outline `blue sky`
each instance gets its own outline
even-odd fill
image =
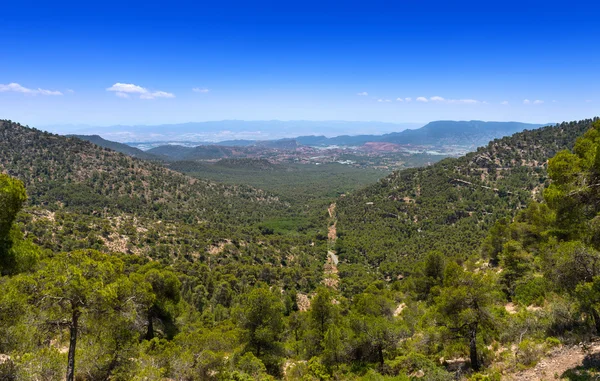
[[[445,1],[243,2],[118,1],[23,1],[4,2],[0,16],[0,116],[35,126],[69,123],[99,125],[128,124],[154,124],[231,119],[256,120],[341,120],[401,122],[425,122],[444,119],[516,120],[527,122],[545,122],[579,119],[598,115],[600,79],[600,30],[597,26],[600,6],[596,1],[476,1]]]

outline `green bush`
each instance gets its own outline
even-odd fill
[[[534,304],[540,307],[543,303],[547,292],[545,291],[549,289],[548,281],[544,278],[540,277],[534,277],[523,282],[518,284],[515,289],[515,294],[514,298],[517,303],[527,306]]]

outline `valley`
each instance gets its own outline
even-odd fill
[[[2,2],[0,84],[0,381],[600,381],[600,97],[599,2],[447,1],[276,1],[27,1]]]
[[[72,352],[76,353],[74,371],[87,379],[286,380],[369,380],[534,379],[539,370],[561,362],[561,376],[595,374],[595,368],[572,345],[593,342],[596,326],[596,270],[592,265],[588,276],[577,269],[597,259],[594,192],[578,174],[595,179],[594,157],[600,126],[596,118],[525,131],[493,141],[464,156],[394,171],[336,163],[300,164],[263,157],[181,158],[164,160],[164,152],[140,158],[140,152],[116,145],[125,154],[73,137],[58,136],[4,120],[0,127],[0,195],[5,206],[1,228],[0,329],[1,374],[57,379]]]

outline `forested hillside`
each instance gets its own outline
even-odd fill
[[[493,141],[476,151],[458,159],[446,159],[429,167],[410,169],[396,172],[373,185],[338,201],[338,251],[343,262],[363,264],[379,270],[381,277],[396,277],[409,270],[415,261],[431,250],[438,250],[449,256],[472,254],[478,250],[481,241],[494,222],[504,217],[511,217],[539,194],[547,182],[547,160],[561,150],[572,148],[577,137],[590,128],[592,120],[584,120],[524,132]]]
[[[68,138],[39,131],[4,121],[0,125],[0,165],[5,172],[22,180],[27,187],[32,204],[46,206],[52,210],[65,207],[87,213],[105,211],[116,214],[121,212],[134,213],[141,217],[192,222],[212,221],[233,222],[257,221],[264,217],[269,208],[256,208],[259,203],[281,209],[286,208],[279,201],[264,192],[245,186],[228,186],[190,178],[152,163],[135,159],[75,138]]]
[[[282,379],[292,381],[366,380],[386,381],[521,380],[528,369],[539,379],[591,380],[600,375],[597,360],[600,348],[592,343],[600,331],[600,193],[600,120],[586,120],[519,134],[499,140],[463,158],[445,161],[430,167],[399,172],[363,190],[338,199],[314,218],[302,215],[305,223],[284,229],[297,212],[261,191],[200,181],[81,141],[50,135],[5,121],[2,126],[2,172],[0,176],[0,380],[129,380],[242,381]],[[543,356],[575,352],[585,360],[570,367],[533,368]],[[133,200],[139,191],[143,207],[108,205],[106,200]],[[123,188],[123,181],[140,181],[138,188]],[[197,213],[202,217],[185,220],[186,213]],[[92,181],[94,171],[105,177]]]
[[[0,125],[0,167],[2,171],[23,181],[29,196],[26,213],[20,215],[19,220],[26,235],[43,247],[57,251],[65,251],[90,248],[103,251],[142,254],[169,264],[174,258],[207,261],[210,256],[212,263],[233,266],[239,256],[245,256],[249,268],[238,267],[237,271],[259,271],[263,263],[279,263],[290,255],[298,262],[306,255],[311,258],[319,253],[318,246],[311,246],[296,255],[297,247],[311,241],[324,244],[325,228],[307,218],[298,218],[296,211],[273,195],[245,185],[228,185],[192,178],[167,169],[160,165],[132,158],[78,139],[49,134],[4,120]],[[291,230],[301,229],[306,235],[290,235],[284,238],[268,233],[292,220]],[[300,267],[316,275],[303,274],[311,282],[319,282],[319,263],[304,262]],[[276,267],[267,277],[273,281],[291,268]]]

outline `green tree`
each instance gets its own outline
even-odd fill
[[[586,232],[586,222],[596,217],[600,209],[600,120],[596,120],[588,131],[580,138],[576,142],[572,153],[567,150],[561,151],[548,161],[548,172],[553,181],[544,192],[544,197],[550,208],[556,212],[557,233],[564,239],[578,239]]]
[[[489,308],[499,299],[495,279],[489,274],[465,271],[460,265],[453,263],[447,267],[445,285],[439,290],[439,294],[435,299],[435,308],[441,323],[453,337],[458,337],[466,339],[468,343],[471,366],[476,371],[481,368],[477,345],[478,336],[484,329],[488,330],[494,327],[494,320]]]
[[[597,334],[600,333],[600,276],[594,276],[591,282],[586,282],[578,284],[574,292],[578,302],[581,311],[591,315],[593,319],[594,324]]]
[[[175,273],[168,269],[164,269],[154,264],[150,264],[141,268],[134,277],[138,283],[146,283],[150,285],[149,293],[144,294],[140,299],[144,301],[143,312],[147,319],[147,331],[145,336],[146,340],[151,340],[155,335],[155,321],[160,322],[164,328],[164,333],[168,338],[172,338],[177,332],[177,328],[174,322],[175,305],[180,301],[181,295],[181,283]]]
[[[501,274],[501,283],[504,285],[504,289],[508,296],[512,298],[515,293],[515,289],[518,283],[526,274],[532,270],[532,263],[533,259],[531,254],[524,250],[519,242],[515,241],[508,241],[504,246],[502,253],[500,255],[500,264],[503,270]]]
[[[362,354],[362,358],[367,361],[375,361],[379,363],[380,368],[383,368],[386,352],[394,349],[400,336],[401,332],[393,317],[394,306],[393,302],[383,294],[383,291],[370,286],[365,293],[356,296],[353,302],[352,313],[350,316],[350,324],[353,329],[358,352]]]
[[[324,287],[319,287],[311,301],[311,307],[309,313],[311,324],[316,331],[321,341],[322,341],[330,325],[334,320],[337,314],[337,310],[335,306],[332,302],[333,297],[330,290]]]
[[[18,212],[19,212],[27,198],[26,192],[22,182],[7,175],[0,173],[0,273],[6,273],[12,264],[9,255],[9,250],[11,249],[13,242],[11,235],[11,228]]]
[[[267,352],[278,351],[281,343],[281,336],[283,332],[283,313],[284,307],[280,297],[270,290],[266,284],[259,284],[246,294],[241,296],[241,305],[238,313],[239,319],[239,324],[245,331],[245,336],[249,347],[259,359]]]
[[[76,251],[78,252],[59,254],[42,264],[42,269],[35,276],[40,292],[39,299],[37,303],[49,324],[69,328],[69,341],[68,360],[66,377],[67,381],[73,381],[75,374],[75,357],[81,319],[85,317],[100,314],[110,308],[119,308],[123,306],[110,306],[105,297],[114,283],[123,281],[123,264],[120,260],[98,252],[90,251]]]

